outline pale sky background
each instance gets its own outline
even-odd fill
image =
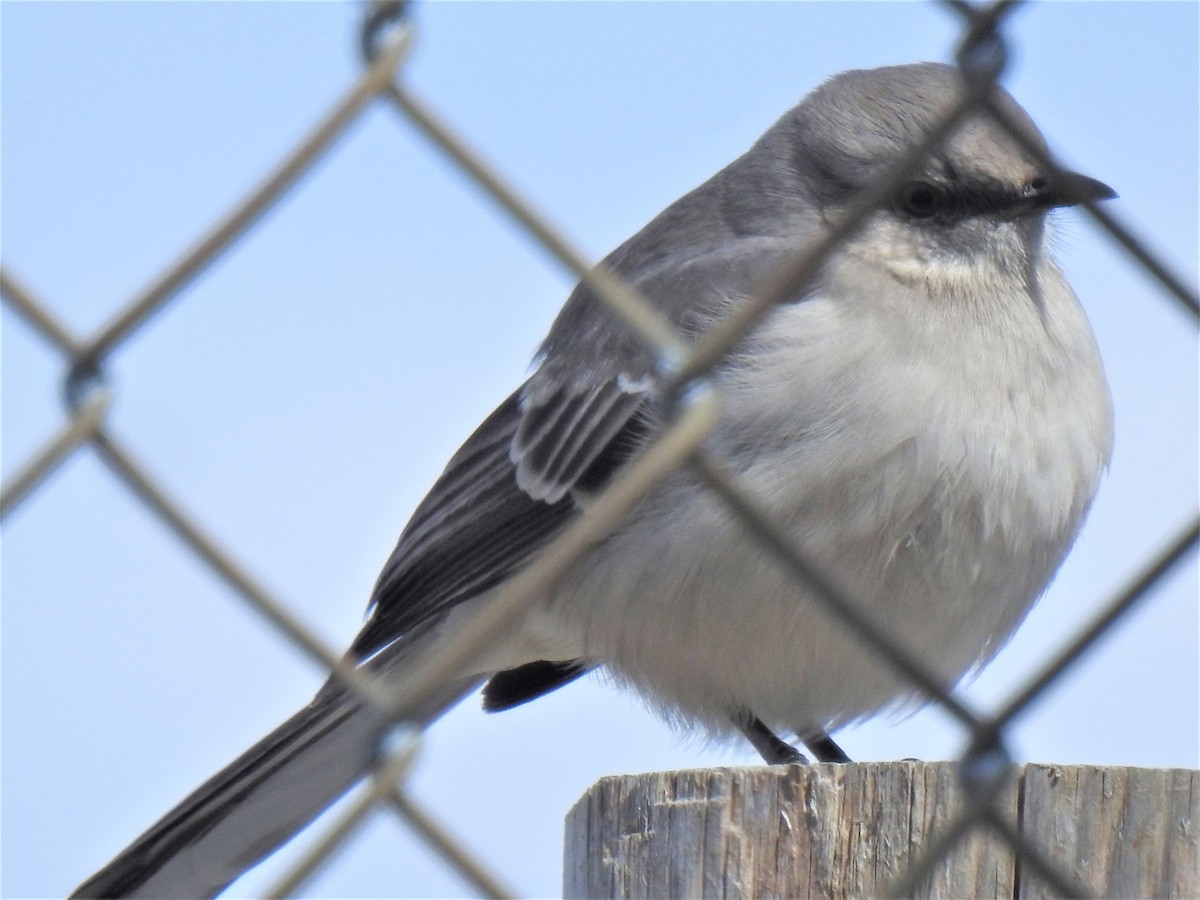
[[[573,281],[389,108],[378,104],[253,232],[112,358],[112,430],[204,527],[335,647],[356,631],[374,578],[410,512],[460,441],[515,385]],[[80,452],[5,522],[3,569],[3,885],[5,897],[63,895],[204,779],[306,701],[323,677],[162,528],[89,452]],[[270,169],[358,75],[354,4],[3,4],[3,262],[80,335],[90,333]],[[951,58],[961,26],[948,11],[926,4],[421,4],[419,43],[403,77],[595,259],[721,167],[823,78],[842,69]],[[1197,356],[1193,324],[1084,214],[1059,215],[1059,256],[1090,313],[1109,370],[1117,411],[1117,453],[1086,530],[1055,584],[999,659],[966,690],[976,707],[995,708],[1194,514],[1197,491]],[[1033,4],[1010,17],[1008,85],[1066,163],[1114,185],[1122,198],[1109,206],[1193,283],[1197,273],[1197,4]],[[485,717],[470,698],[430,730],[412,781],[413,794],[523,896],[560,892],[562,817],[592,782],[607,774],[756,762],[747,746],[708,746],[670,731],[636,699],[592,678],[514,712]],[[1021,760],[1194,768],[1198,761],[1197,579],[1194,557],[1014,728],[1011,746]],[[312,896],[463,896],[471,891],[384,812],[308,888]],[[61,422],[58,355],[5,306],[3,313],[3,473],[8,476]],[[872,721],[837,736],[855,759],[952,758],[965,736],[933,709],[901,722]],[[255,894],[279,870],[277,859],[236,885],[233,895]]]

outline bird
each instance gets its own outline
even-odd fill
[[[1113,429],[1110,393],[1088,318],[1052,255],[1051,211],[1117,196],[1104,182],[1047,164],[1045,138],[1004,88],[991,86],[987,96],[1025,138],[1020,142],[984,110],[969,113],[795,292],[776,305],[705,375],[721,411],[703,446],[812,561],[831,574],[877,625],[949,688],[993,658],[1043,592],[1080,531],[1110,457]],[[743,734],[769,763],[800,763],[805,757],[779,734],[795,735],[822,761],[846,760],[830,733],[885,710],[919,706],[925,698],[795,580],[694,472],[682,466],[654,485],[615,529],[592,546],[505,631],[444,684],[411,718],[422,727],[481,686],[484,709],[499,711],[526,703],[599,668],[670,718],[716,736]],[[573,290],[540,346],[530,376],[466,439],[411,517],[372,590],[367,620],[344,658],[393,684],[458,631],[656,439],[670,418],[662,360],[609,311],[586,279]],[[691,344],[732,313],[801,248],[833,230],[857,197],[931,132],[969,87],[957,68],[936,62],[844,71],[816,87],[732,163],[673,203],[603,260]],[[78,888],[75,897],[213,896],[314,818],[370,770],[382,722],[376,710],[332,677],[309,704],[184,800]]]

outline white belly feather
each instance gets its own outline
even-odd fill
[[[881,274],[881,285],[895,302],[856,302],[853,296],[832,295],[781,308],[740,356],[740,364],[719,376],[724,417],[709,446],[788,530],[800,547],[853,595],[885,629],[950,684],[995,653],[1041,593],[1075,536],[1108,456],[1111,439],[1108,395],[1094,344],[1075,298],[1058,278],[1039,309],[1024,292],[997,293],[988,315],[956,308],[951,296],[943,315],[905,316],[906,292]],[[835,725],[912,698],[912,688],[823,609],[691,474],[680,472],[647,498],[629,524],[587,557],[554,593],[547,624],[568,644],[657,700],[679,707],[717,729],[727,728],[730,710],[748,709],[770,726],[793,729]],[[872,362],[882,356],[892,361],[885,371]]]

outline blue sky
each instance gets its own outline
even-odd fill
[[[372,582],[407,517],[460,441],[516,384],[572,281],[406,123],[378,104],[262,223],[111,359],[112,429],[194,517],[335,647],[357,629]],[[3,573],[3,895],[60,896],[209,775],[307,700],[322,674],[229,592],[85,450],[5,521]],[[346,4],[3,4],[2,20],[3,261],[81,336],[92,331],[252,186],[355,79],[357,6]],[[951,57],[960,26],[948,11],[926,4],[459,4],[418,5],[419,44],[402,77],[593,258],[601,256],[672,200],[718,170],[825,76],[844,69]],[[967,693],[984,710],[1000,703],[1194,512],[1197,492],[1197,350],[1190,321],[1079,212],[1058,216],[1058,253],[1092,319],[1115,393],[1116,458],[1079,545],[1025,627]],[[1032,4],[1010,17],[1008,85],[1066,163],[1114,185],[1122,198],[1109,206],[1194,284],[1197,270],[1197,6],[1192,3]],[[509,714],[485,717],[469,699],[430,730],[413,778],[413,793],[521,894],[547,897],[560,891],[562,817],[589,784],[609,773],[754,763],[745,746],[710,746],[671,731],[632,697],[591,679]],[[1196,572],[1194,558],[1022,720],[1012,736],[1019,757],[1043,762],[1195,767],[1198,761]],[[470,890],[384,813],[309,886],[313,896],[461,896]],[[2,328],[3,471],[6,476],[61,423],[58,356],[5,306]],[[839,735],[855,759],[947,758],[960,751],[964,735],[934,709],[898,723],[879,719]],[[264,889],[278,860],[238,884],[240,895]]]

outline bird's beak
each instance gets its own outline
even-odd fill
[[[1070,207],[1085,203],[1092,203],[1117,198],[1117,194],[1111,187],[1096,179],[1074,172],[1060,170],[1029,183],[1026,193],[1027,199],[1037,206],[1045,208]]]

